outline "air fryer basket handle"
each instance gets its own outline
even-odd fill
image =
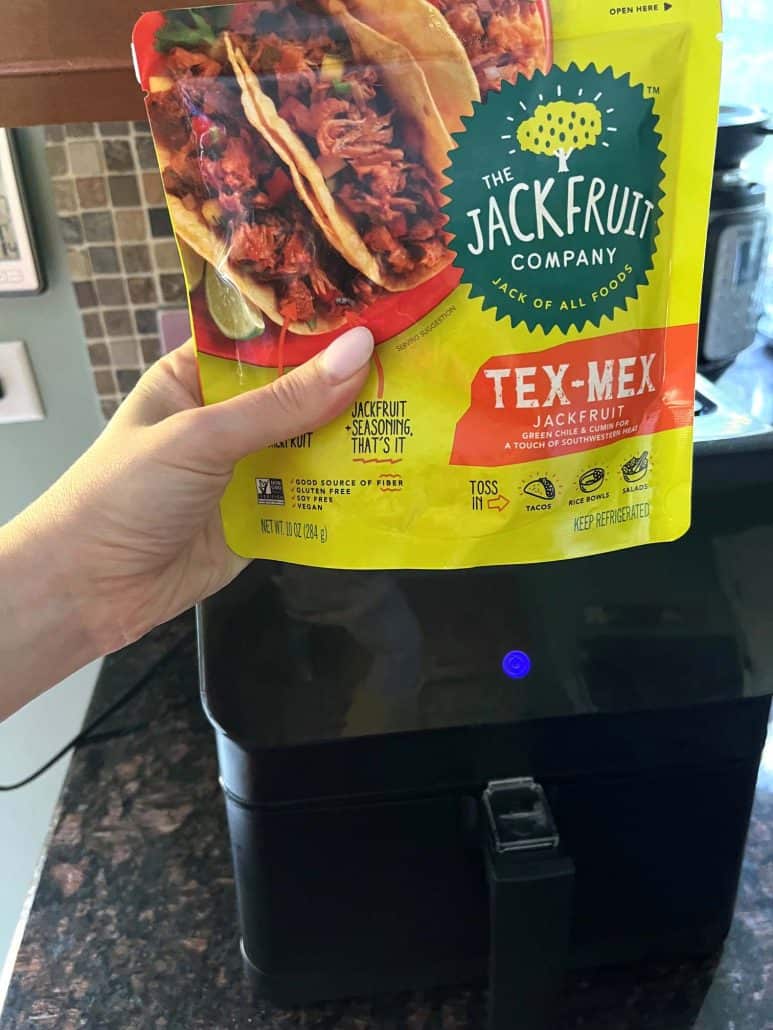
[[[543,790],[531,779],[492,782],[484,793],[483,806],[488,830],[485,843],[490,912],[489,1006],[488,1030],[549,1030],[556,1002],[560,996],[568,953],[574,877],[573,861],[561,852],[558,836]]]

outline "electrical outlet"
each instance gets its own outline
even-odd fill
[[[45,418],[45,414],[25,344],[19,340],[10,342],[0,342],[0,423],[9,423],[41,420]]]

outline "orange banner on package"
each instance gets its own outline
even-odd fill
[[[689,426],[693,415],[694,354],[697,326],[689,325],[649,330],[637,330],[580,340],[537,353],[498,355],[489,359],[478,371],[471,385],[471,405],[457,425],[450,463],[473,466],[502,466],[584,451],[633,437]]]

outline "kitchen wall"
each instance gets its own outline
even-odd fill
[[[105,418],[110,416],[144,369],[159,356],[158,310],[186,307],[185,288],[149,130],[146,122],[104,122],[49,126],[45,130],[46,157],[52,180],[52,192],[84,332],[93,378]]]
[[[51,195],[42,130],[22,130],[17,134],[22,172],[48,286],[40,296],[25,298],[0,298],[0,340],[24,339],[33,364],[46,413],[43,421],[0,425],[0,523],[8,520],[49,485],[87,447],[102,425],[80,318],[68,272],[67,259]],[[64,760],[32,785],[16,792],[0,794],[0,1008],[4,992],[3,970],[51,821],[67,764]],[[15,782],[43,763],[79,730],[96,676],[97,666],[91,666],[0,725],[0,784]],[[14,671],[0,668],[0,680]]]

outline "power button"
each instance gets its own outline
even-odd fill
[[[511,650],[502,658],[502,670],[510,679],[521,679],[527,677],[531,669],[531,660],[528,654],[521,650]]]

